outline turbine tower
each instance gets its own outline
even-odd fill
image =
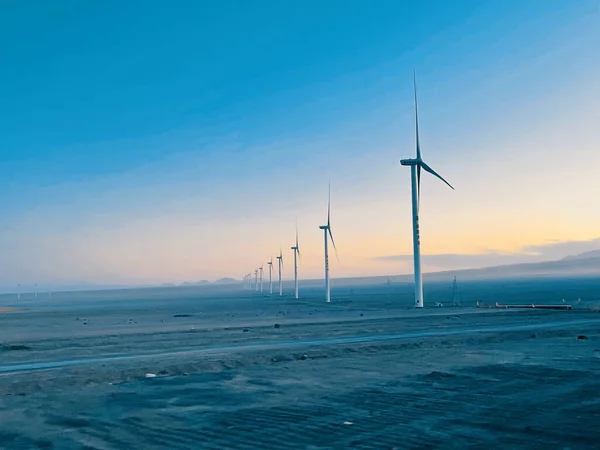
[[[273,264],[272,257],[268,263],[269,269],[269,290],[270,294],[273,294],[272,275]]]
[[[258,270],[259,270],[260,278],[260,291],[262,294],[263,290],[263,268],[262,263],[261,265]]]
[[[255,269],[254,273],[255,283],[255,291],[259,292],[258,291],[258,269]]]
[[[453,306],[461,306],[460,302],[460,298],[459,289],[456,277],[455,275],[452,287],[453,302]]]
[[[282,291],[283,293],[282,286],[282,276],[283,260],[282,251],[280,248],[280,255],[276,257],[278,261],[278,271],[279,291],[279,295],[282,296]]]
[[[330,183],[329,186],[328,208],[327,217],[327,225],[318,227],[324,231],[324,247],[325,269],[325,289],[326,301],[329,303],[331,300],[330,293],[329,270],[328,243],[328,233],[330,238],[336,254],[336,258],[339,260],[337,253],[337,251],[331,230],[330,221]]]
[[[413,74],[415,113],[416,141],[416,158],[412,159],[404,159],[400,161],[402,166],[409,166],[411,170],[412,206],[413,240],[414,264],[415,294],[415,307],[419,308],[423,308],[423,292],[421,266],[419,228],[420,185],[421,169],[435,176],[447,184],[450,188],[454,189],[448,182],[423,161],[421,157],[419,137],[418,108],[417,97],[416,74]]]
[[[296,224],[296,241],[295,246],[291,247],[291,248],[294,252],[294,280],[295,294],[295,298],[298,299],[299,297],[298,274],[298,260],[300,257],[299,247],[298,242],[298,228]]]

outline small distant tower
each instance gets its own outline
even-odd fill
[[[453,306],[461,306],[460,301],[459,288],[457,282],[456,277],[455,275],[452,287],[452,294]]]

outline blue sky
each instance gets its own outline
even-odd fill
[[[472,255],[496,252],[519,255],[526,247],[572,241],[597,243],[600,215],[588,208],[597,191],[600,140],[593,128],[600,118],[600,65],[595,50],[600,47],[600,14],[598,1],[372,1],[139,2],[15,1],[0,2],[0,270],[0,285],[87,282],[129,284],[237,276],[291,245],[297,217],[304,246],[303,275],[319,276],[322,270],[319,226],[325,218],[327,182],[332,181],[333,229],[340,252],[340,265],[332,267],[332,276],[408,273],[411,265],[379,257],[410,254],[409,176],[397,163],[414,152],[411,80],[413,68],[418,74],[423,156],[458,189],[449,192],[433,178],[424,180],[422,236],[424,253]]]

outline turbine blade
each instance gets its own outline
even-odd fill
[[[414,92],[415,114],[416,137],[416,147],[417,159],[421,159],[420,147],[419,132],[418,109],[417,95],[416,72],[417,71],[413,70],[413,78]]]
[[[448,186],[454,190],[454,187],[449,183],[441,176],[437,173],[430,167],[425,163],[421,161],[420,164],[424,170],[430,173],[438,178],[448,185]]]
[[[331,230],[331,228],[328,228],[329,233],[332,244],[335,252],[336,258],[339,264],[339,258],[336,246],[335,245],[334,239]]]

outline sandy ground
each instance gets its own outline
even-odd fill
[[[476,309],[468,304],[460,308],[428,308],[418,311],[394,302],[387,293],[354,296],[327,306],[309,292],[304,300],[225,290],[201,294],[139,298],[72,299],[25,302],[20,310],[0,314],[0,448],[112,449],[283,448],[321,449],[370,448],[599,448],[600,436],[600,314],[580,308],[573,311],[505,311]]]

